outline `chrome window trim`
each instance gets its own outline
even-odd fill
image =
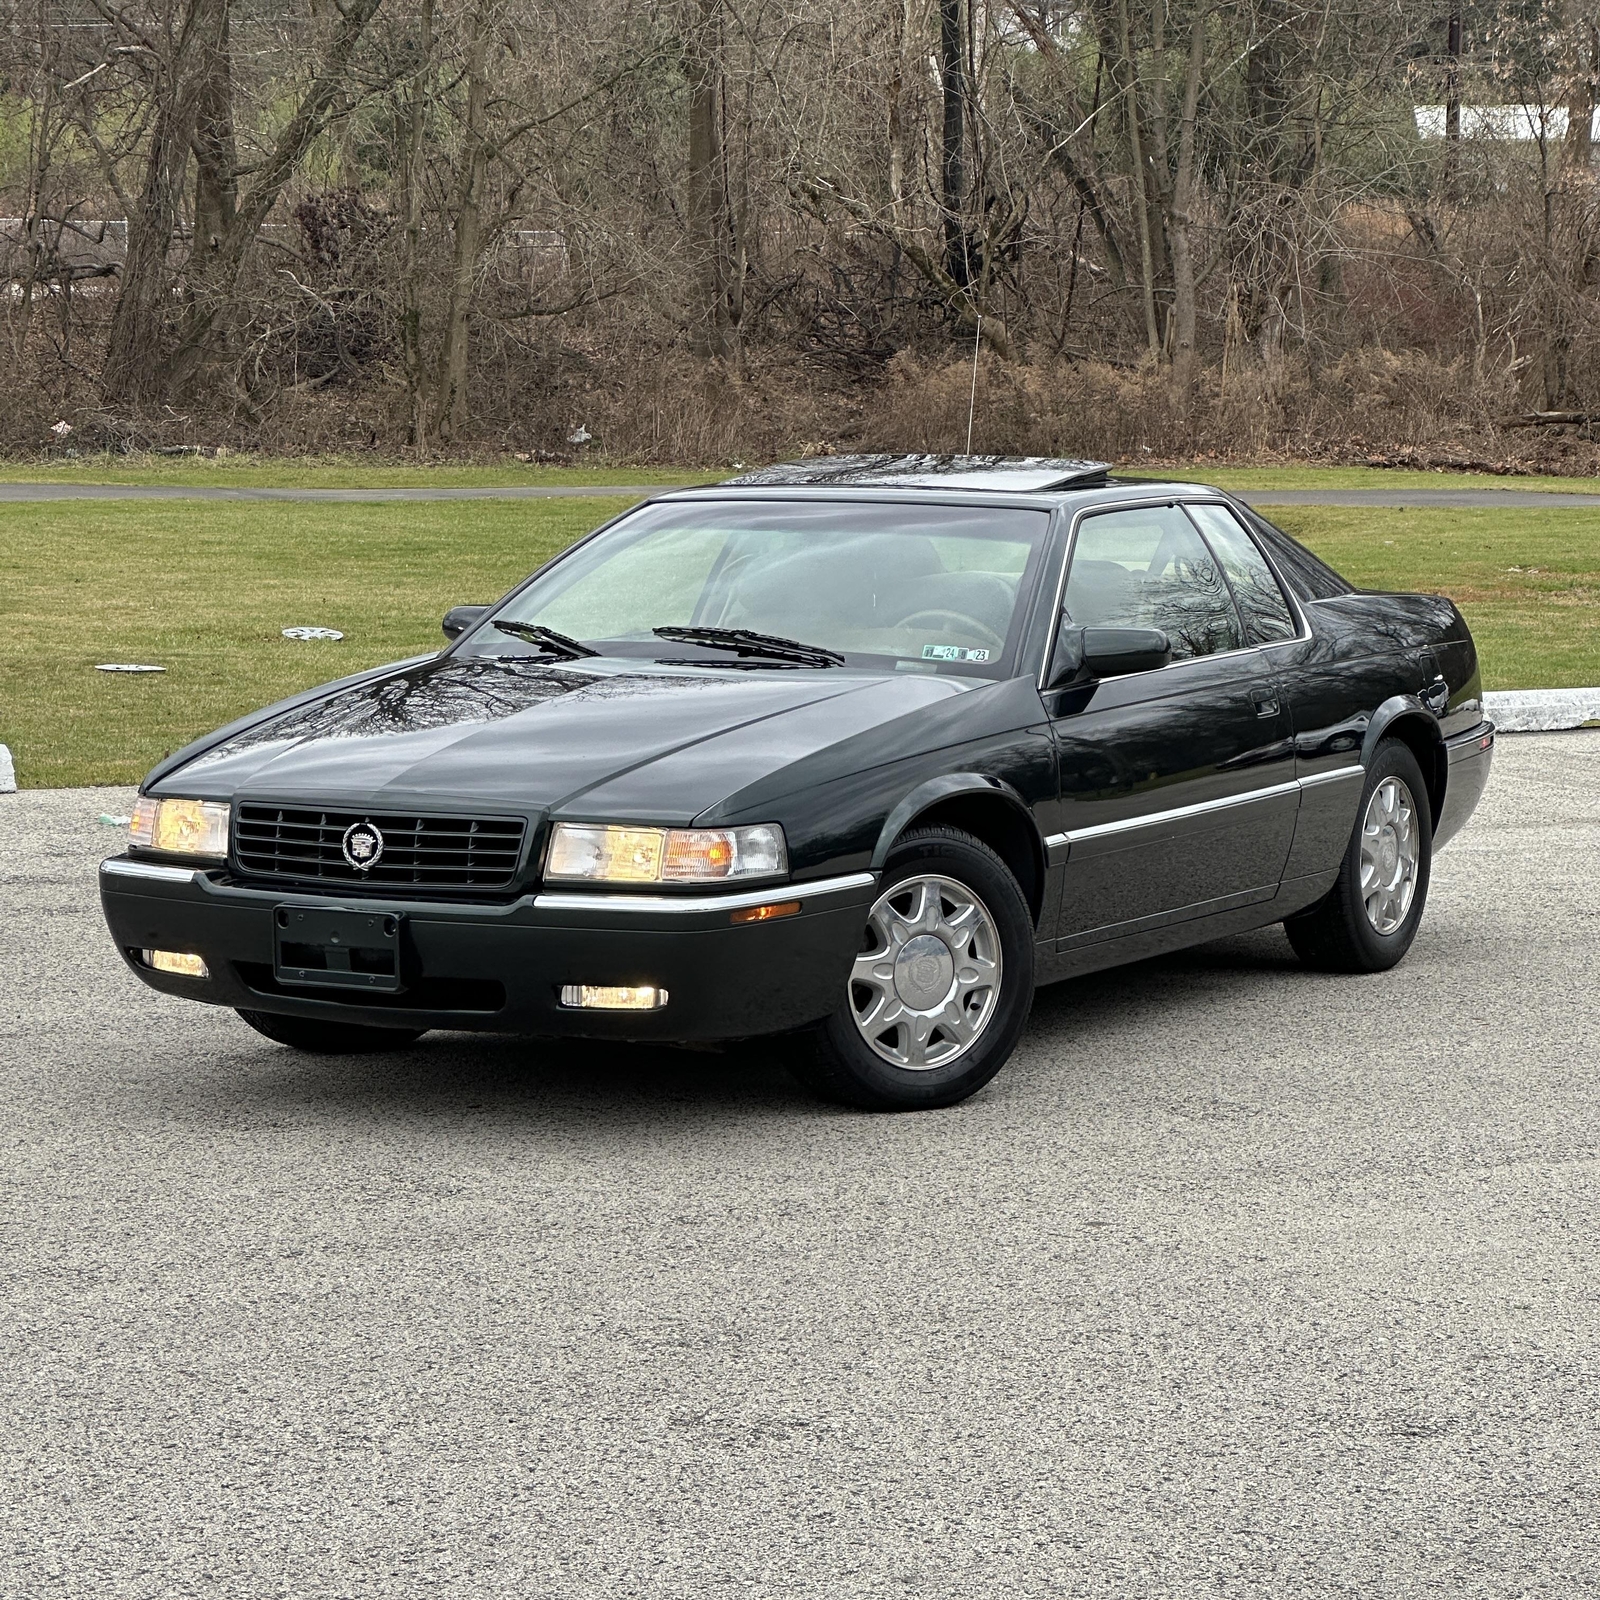
[[[581,892],[538,893],[531,901],[535,909],[545,911],[613,911],[629,914],[690,914],[735,910],[789,900],[807,901],[875,887],[879,877],[873,872],[862,872],[829,879],[774,883],[765,888],[729,894],[701,895],[646,895]]]
[[[1237,510],[1232,501],[1219,492],[1186,496],[1166,495],[1080,508],[1074,511],[1065,551],[1057,581],[1053,623],[1038,674],[1037,685],[1041,693],[1045,692],[1050,662],[1064,602],[1065,590],[1081,524],[1085,518],[1114,512],[1166,507],[1182,508],[1190,503],[1220,505],[1237,516]],[[1150,672],[1125,675],[1131,678],[1145,678],[1198,662],[1206,662],[1306,642],[1312,637],[1309,620],[1268,553],[1243,519],[1238,517],[1241,527],[1263,556],[1294,611],[1300,629],[1293,638],[1173,661]],[[1203,535],[1191,519],[1190,524],[1203,541]]]
[[[173,883],[192,883],[200,875],[197,870],[134,860],[124,856],[103,859],[100,870],[104,874]],[[214,865],[221,866],[220,860]]]

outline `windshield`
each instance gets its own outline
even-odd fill
[[[464,646],[472,654],[531,653],[529,627],[543,627],[607,654],[705,666],[792,670],[798,665],[749,645],[743,654],[707,642],[718,630],[737,629],[842,655],[846,665],[887,670],[1009,676],[1048,524],[1047,511],[1015,508],[717,500],[645,507],[579,547],[493,612],[519,629],[482,628]],[[660,638],[657,628],[680,633],[679,638]]]

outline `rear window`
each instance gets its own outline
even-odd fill
[[[1295,593],[1304,601],[1332,599],[1355,593],[1355,586],[1293,538],[1252,511],[1246,510],[1244,514],[1263,541],[1281,573]]]

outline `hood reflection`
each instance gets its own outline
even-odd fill
[[[401,736],[462,725],[492,723],[569,695],[581,700],[637,699],[655,694],[682,695],[686,689],[704,688],[708,681],[698,676],[625,673],[601,677],[519,657],[453,657],[416,666],[272,718],[208,751],[190,765],[192,770],[262,746],[325,739],[366,739]]]

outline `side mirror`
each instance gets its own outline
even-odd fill
[[[1083,630],[1083,658],[1085,667],[1096,677],[1103,678],[1154,670],[1167,665],[1171,659],[1170,641],[1164,630],[1138,627],[1088,627]]]
[[[1059,630],[1046,689],[1054,690],[1089,684],[1100,679],[1157,669],[1171,660],[1170,639],[1161,629],[1126,627],[1076,627],[1065,623]]]
[[[441,625],[444,636],[453,641],[479,621],[492,607],[485,605],[458,605],[449,610],[444,617]]]

